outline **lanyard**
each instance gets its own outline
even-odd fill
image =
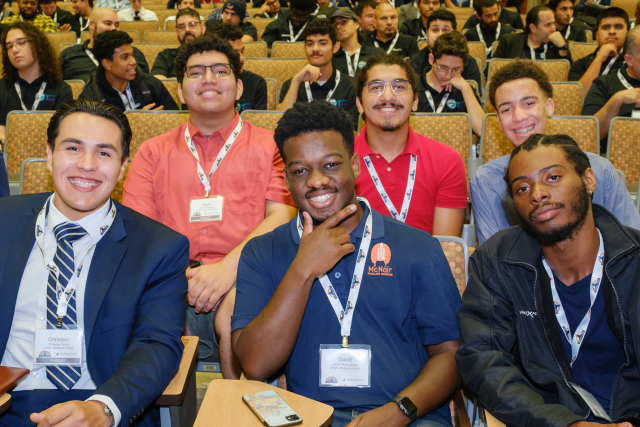
[[[86,20],[86,25],[83,26],[83,18],[81,17],[79,18],[80,28],[80,32],[81,32],[87,29],[90,22],[90,18]]]
[[[418,9],[418,4],[414,2],[414,6],[416,10],[416,19],[417,19],[421,18],[421,14],[419,8]]]
[[[350,77],[354,77],[358,66],[358,63],[362,47],[361,47],[357,49],[357,50],[354,54],[353,63],[353,65],[351,61],[351,57],[348,52],[348,51],[343,48],[343,50],[345,53],[346,60],[348,68],[348,72]]]
[[[96,66],[98,66],[99,65],[97,61],[91,51],[87,48],[86,47],[85,52],[87,55],[95,65]]]
[[[372,211],[368,201],[362,197],[358,197],[358,202],[362,202],[366,204],[369,209],[369,214],[366,221],[360,246],[357,257],[347,302],[344,309],[342,307],[332,284],[326,273],[322,274],[318,278],[329,301],[338,319],[341,326],[342,346],[347,347],[356,304],[361,287],[363,278],[364,269],[368,256],[372,230]],[[297,215],[297,226],[300,237],[302,237],[303,226],[300,219],[300,214]]]
[[[290,42],[296,42],[297,40],[304,30],[309,21],[307,20],[303,26],[299,31],[297,35],[294,38],[294,32],[292,24],[290,20],[289,19],[290,37]]]
[[[622,74],[620,68],[617,73],[617,75],[620,81],[625,87],[627,89],[634,89],[634,87],[626,80]]]
[[[93,237],[88,247],[83,253],[76,257],[79,267],[70,269],[75,272],[69,279],[66,288],[62,288],[58,280],[59,269],[54,259],[55,253],[53,257],[44,251],[44,231],[47,226],[49,209],[53,194],[48,199],[38,215],[35,232],[36,241],[42,253],[45,266],[50,273],[56,277],[56,283],[57,309],[58,325],[62,325],[62,319],[66,315],[68,304],[77,286],[85,258],[94,248],[112,224],[116,215],[116,207],[110,199],[110,205],[109,212],[100,224],[100,233]],[[76,264],[74,259],[74,265]]]
[[[429,90],[427,90],[429,89],[425,90],[425,94],[430,105],[434,113],[441,113],[445,105],[450,94],[450,92],[447,92],[443,97],[437,109],[438,110],[436,110],[434,101],[431,94]]]
[[[487,46],[487,44],[484,39],[481,29],[480,23],[476,24],[476,29],[480,40],[485,46],[485,53],[487,57],[489,57],[491,53],[492,46]],[[499,22],[498,21],[496,32],[495,40],[498,40],[499,38],[500,31],[501,27],[501,23]]]
[[[391,53],[396,44],[398,39],[399,39],[400,33],[396,31],[396,35],[393,40],[391,44],[386,52],[387,54]],[[379,41],[374,39],[374,43],[375,47],[379,48],[380,47],[378,42]]]
[[[411,154],[411,157],[409,171],[405,196],[403,201],[401,215],[399,215],[395,207],[386,193],[369,155],[363,157],[365,164],[380,195],[393,218],[398,220],[404,223],[408,214],[409,206],[414,185],[417,166],[417,156]]]
[[[130,85],[128,83],[125,93],[127,94],[126,95],[122,93],[118,90],[116,88],[116,90],[120,96],[125,108],[125,110],[134,110],[140,104],[136,104],[134,100],[130,89]]]
[[[598,229],[600,244],[591,279],[590,294],[591,306],[576,329],[576,333],[571,336],[571,332],[562,303],[557,291],[552,271],[543,256],[543,264],[550,278],[551,288],[554,300],[555,313],[557,320],[564,332],[566,338],[571,346],[572,351],[571,366],[577,357],[581,346],[584,340],[591,317],[591,310],[596,299],[601,283],[603,274],[604,249],[602,235]]]
[[[607,75],[610,70],[619,56],[621,54],[622,54],[624,49],[621,49],[620,53],[618,53],[615,57],[611,58],[607,66],[603,72],[602,75]]]
[[[39,90],[35,97],[34,103],[33,103],[31,111],[36,111],[37,108],[40,102],[44,97],[44,91],[47,83],[43,81]],[[20,86],[18,82],[14,82],[15,89],[18,95],[21,102],[22,109],[25,111],[29,111],[25,105],[22,99]]]
[[[243,122],[241,118],[239,118],[239,122],[219,152],[216,159],[213,163],[208,178],[205,174],[200,163],[198,153],[190,135],[188,128],[188,123],[185,127],[184,137],[188,147],[192,153],[196,160],[198,175],[205,189],[205,198],[208,197],[210,190],[211,190],[210,179],[213,175],[237,138],[243,126]]]
[[[337,88],[339,84],[340,80],[340,71],[338,70],[334,70],[336,71],[335,84],[333,88],[328,93],[325,100],[329,101]],[[309,82],[305,80],[305,87],[308,100],[309,103],[313,101],[313,96],[311,91]]]
[[[53,17],[53,22],[57,24],[57,11],[56,11]]]
[[[532,61],[536,61],[535,54],[535,49],[529,44],[530,51],[531,55],[531,59]],[[544,51],[543,58],[541,59],[546,60],[547,46],[548,48],[547,43],[544,43]]]
[[[570,36],[571,29],[570,25],[567,25],[567,30],[564,37],[565,40],[568,40],[569,34]]]

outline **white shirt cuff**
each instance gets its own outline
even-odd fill
[[[119,426],[121,419],[121,413],[119,409],[111,398],[107,396],[103,395],[96,394],[87,399],[87,401],[93,400],[101,402],[108,406],[108,408],[113,412],[115,422],[115,426]]]

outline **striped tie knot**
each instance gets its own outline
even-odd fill
[[[58,225],[53,228],[53,232],[59,244],[64,241],[70,244],[80,239],[89,233],[81,226],[75,223],[65,222]]]

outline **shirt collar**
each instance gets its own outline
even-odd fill
[[[336,71],[336,67],[332,66],[333,70],[332,74],[329,78],[324,84],[325,85],[320,85],[316,82],[315,82],[309,86],[314,89],[322,88],[320,87],[325,88],[330,90],[334,88],[335,87]]]
[[[47,221],[47,228],[51,231],[56,226],[65,222],[70,222],[78,224],[86,230],[91,240],[100,236],[100,227],[108,214],[111,203],[109,199],[104,205],[94,212],[77,221],[71,221],[54,206],[55,192],[51,199]]]
[[[33,81],[30,83],[26,82],[24,79],[20,78],[16,71],[16,76],[15,78],[19,83],[25,85],[23,86],[37,85],[41,85],[44,77],[45,76],[41,75]]]
[[[639,87],[640,85],[640,80],[630,77],[627,71],[627,67],[623,66],[620,70],[623,76],[631,85],[635,87]]]
[[[218,131],[210,135],[210,138],[215,137],[221,137],[225,141],[228,139],[232,132],[235,128],[240,118],[239,114],[236,112],[233,120],[223,127]],[[190,135],[194,138],[198,136],[205,138],[207,137],[200,131],[193,124],[189,119],[188,124]]]
[[[380,153],[374,153],[371,149],[366,140],[366,123],[362,128],[359,135],[356,139],[356,151],[359,155],[360,159],[361,158],[367,155],[377,155]],[[417,134],[413,130],[409,124],[409,129],[407,143],[406,147],[403,151],[398,157],[408,154],[412,154],[418,157],[419,151],[419,146],[417,138]],[[357,141],[361,141],[360,145]]]

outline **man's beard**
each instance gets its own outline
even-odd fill
[[[34,12],[30,14],[28,14],[25,12],[21,12],[22,15],[24,19],[28,20],[32,20],[34,18],[37,13],[38,12]]]
[[[329,218],[333,213],[324,218],[319,218],[315,217],[308,212],[312,219],[314,227],[316,227],[320,225]],[[338,209],[338,211],[343,209],[352,204],[353,197],[355,193],[355,186],[353,186],[353,190],[349,197],[343,206]],[[331,188],[327,187],[323,187],[317,190],[318,191],[323,190],[330,189],[335,191],[335,197],[337,196],[338,192],[337,188],[333,187]],[[312,192],[306,194],[306,198],[312,197]]]
[[[491,22],[493,23],[485,24],[483,23],[485,28],[492,30],[495,30],[497,28],[498,22]]]
[[[384,131],[391,132],[395,131],[400,128],[401,124],[394,124],[390,121],[387,121],[380,125],[380,129]],[[374,105],[374,109],[384,108],[386,106],[391,106],[395,108],[399,107],[403,107],[399,105],[394,103],[382,103],[384,104],[379,104],[375,106]]]
[[[542,245],[547,246],[553,245],[572,238],[574,234],[582,228],[589,210],[590,200],[585,183],[583,181],[581,187],[579,187],[575,198],[570,202],[571,212],[577,216],[576,220],[562,226],[546,231],[540,231],[533,226],[533,215],[536,210],[548,205],[554,205],[564,209],[565,205],[561,203],[550,203],[539,206],[528,214],[528,219],[523,216],[515,209],[521,221],[522,228]]]

